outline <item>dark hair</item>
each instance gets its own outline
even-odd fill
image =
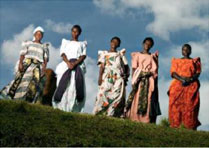
[[[154,46],[154,40],[150,37],[146,37],[143,41],[143,45],[147,40],[149,41],[153,44],[151,45]]]
[[[74,28],[76,28],[78,30],[79,34],[80,35],[82,31],[81,27],[78,25],[74,25],[71,30]]]
[[[111,41],[112,43],[112,40],[116,39],[119,43],[119,47],[121,43],[121,42],[120,38],[116,36],[112,38]]]
[[[192,48],[189,44],[184,44],[182,47],[182,49],[185,47],[190,50],[190,53]]]

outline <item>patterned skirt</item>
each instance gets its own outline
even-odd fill
[[[22,72],[18,71],[15,76],[15,79],[12,81],[0,91],[0,99],[7,99],[20,100],[24,100],[29,102],[34,103],[37,101],[40,96],[42,92],[43,85],[44,83],[42,82],[41,84],[41,64],[39,61],[32,59],[25,59],[23,63],[23,67],[24,67]]]

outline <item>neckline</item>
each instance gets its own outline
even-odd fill
[[[191,58],[185,58],[183,57],[179,59],[181,59],[192,60],[194,58],[189,57]]]
[[[150,55],[153,54],[149,52],[149,53],[138,52],[141,54],[146,55]]]
[[[32,41],[32,43],[40,45],[43,45],[43,43],[39,43]]]

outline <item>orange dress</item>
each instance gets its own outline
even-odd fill
[[[177,128],[178,127],[182,124],[187,128],[191,129],[195,129],[201,124],[198,119],[198,115],[200,103],[199,90],[200,85],[199,80],[197,80],[193,82],[186,86],[182,86],[182,82],[176,79],[173,79],[170,86],[169,91],[169,118],[170,126],[173,127]],[[201,72],[201,65],[200,58],[188,59],[177,59],[173,58],[172,61],[170,73],[176,72],[179,76],[187,77],[191,77],[196,74]]]

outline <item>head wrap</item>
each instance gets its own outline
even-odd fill
[[[35,28],[33,32],[33,34],[34,36],[36,32],[39,31],[43,34],[44,34],[44,29],[41,27],[39,26]],[[35,38],[33,35],[33,40],[34,42]]]

